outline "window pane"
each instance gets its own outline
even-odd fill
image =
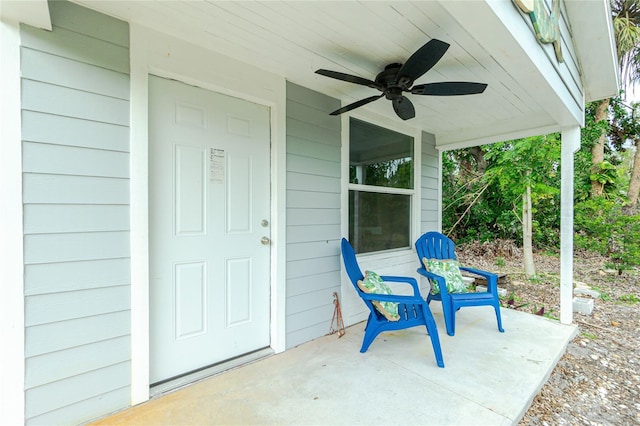
[[[349,194],[349,239],[357,253],[363,253],[398,248],[405,248],[410,247],[410,221],[411,197],[407,195],[376,193],[351,190]]]
[[[349,156],[350,166],[350,183],[386,187],[413,189],[413,138],[409,136],[377,126],[352,118],[350,122],[350,152]]]

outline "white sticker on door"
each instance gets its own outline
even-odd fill
[[[209,180],[216,183],[224,184],[225,170],[225,151],[221,149],[209,148]]]

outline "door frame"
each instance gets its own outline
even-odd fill
[[[150,393],[149,368],[150,364],[149,341],[150,324],[149,317],[149,266],[148,115],[148,74],[171,79],[266,106],[270,107],[271,157],[271,233],[270,286],[271,291],[270,312],[270,347],[276,354],[285,350],[286,256],[285,233],[286,217],[285,192],[286,168],[286,80],[207,49],[185,42],[165,34],[131,23],[130,28],[130,141],[131,262],[131,405],[149,400]],[[241,82],[235,77],[240,68],[244,77]]]

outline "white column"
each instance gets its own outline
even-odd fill
[[[0,25],[0,104],[0,207],[0,277],[0,286],[2,293],[0,300],[0,338],[3,343],[0,352],[0,413],[2,413],[0,422],[13,425],[24,424],[25,401],[24,386],[25,365],[24,288],[23,229],[22,184],[20,74],[20,36],[18,23],[1,20]]]
[[[573,320],[573,268],[574,206],[573,202],[574,192],[574,153],[580,148],[580,127],[574,126],[563,130],[561,134],[562,149],[561,154],[561,204],[560,243],[561,252],[560,257],[561,262],[560,269],[561,278],[560,287],[560,321],[564,324],[571,324]]]
[[[149,362],[150,357],[149,346],[149,278],[148,185],[148,81],[147,40],[137,26],[130,25],[130,76],[131,98],[130,104],[131,120],[130,128],[131,182],[131,294],[131,358],[132,366],[131,401],[133,405],[149,400],[150,371]]]

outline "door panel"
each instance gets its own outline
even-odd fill
[[[149,101],[150,321],[150,376],[153,384],[268,346],[270,342],[270,246],[261,243],[261,237],[270,237],[269,228],[261,223],[270,223],[270,142],[269,111],[267,107],[170,80],[149,76]]]

